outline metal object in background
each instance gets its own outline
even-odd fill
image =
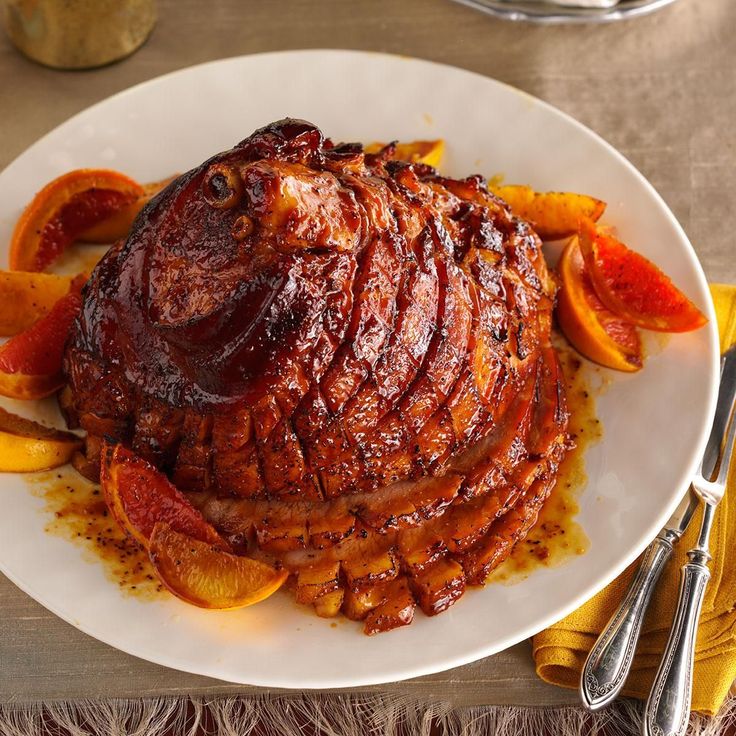
[[[525,21],[546,24],[583,23],[603,23],[637,17],[653,12],[676,1],[674,0],[622,0],[612,5],[604,0],[528,0],[452,0],[492,16],[513,21]]]
[[[157,18],[155,0],[0,0],[3,24],[10,39],[19,50],[28,57],[47,66],[64,69],[80,69],[97,67],[122,59],[137,50],[149,37]]]
[[[619,4],[622,0],[524,0],[527,4],[533,2],[544,5],[552,5],[579,8],[610,8]],[[520,0],[504,0],[505,2],[513,4]]]

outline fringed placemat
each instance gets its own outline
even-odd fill
[[[312,696],[292,695],[207,699],[198,698],[116,699],[93,701],[59,702],[31,705],[0,704],[0,735],[5,736],[250,736],[507,736],[632,736],[640,733],[642,704],[632,700],[622,700],[603,712],[592,715],[577,707],[556,708],[497,706],[455,709],[444,703],[423,703],[411,698],[375,694],[359,695],[317,694]],[[731,698],[715,718],[693,714],[687,736],[724,736],[736,723],[736,698]]]

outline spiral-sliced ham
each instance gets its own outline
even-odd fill
[[[363,619],[368,634],[410,623],[417,603],[428,616],[441,612],[461,597],[467,584],[481,584],[531,528],[553,486],[568,443],[564,390],[549,334],[555,286],[546,269],[537,234],[489,192],[482,178],[448,179],[427,166],[391,160],[392,147],[367,155],[359,144],[333,145],[309,122],[286,120],[270,125],[174,181],[143,210],[127,240],[108,251],[84,292],[84,309],[66,349],[63,407],[70,423],[88,430],[87,469],[95,466],[103,436],[124,442],[167,474],[235,548],[273,561],[294,573],[297,601],[313,605],[319,614]]]

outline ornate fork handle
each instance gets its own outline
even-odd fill
[[[663,530],[647,548],[635,576],[630,585],[626,595],[617,609],[586,659],[581,680],[581,694],[583,702],[589,710],[597,710],[607,705],[615,699],[623,686],[631,666],[644,617],[654,588],[673,550],[673,544],[679,536],[670,530]]]
[[[705,590],[711,575],[707,563],[710,559],[709,553],[695,549],[687,553],[691,560],[682,567],[680,594],[672,630],[646,706],[643,732],[644,736],[682,736],[686,731],[691,705],[692,675],[697,629]]]

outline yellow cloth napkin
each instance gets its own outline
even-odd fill
[[[696,648],[692,709],[711,715],[717,713],[736,678],[736,563],[733,556],[736,552],[736,462],[729,475],[727,493],[717,512],[711,536],[711,579],[705,594]],[[582,666],[598,635],[623,597],[638,563],[637,561],[601,592],[566,618],[533,638],[533,652],[537,673],[545,682],[577,689]],[[633,666],[623,691],[624,695],[645,699],[665,645],[678,596],[680,569],[686,560],[684,552],[695,545],[699,524],[698,513],[665,569],[647,615]],[[736,342],[736,286],[712,285],[711,291],[718,319],[722,352]]]

